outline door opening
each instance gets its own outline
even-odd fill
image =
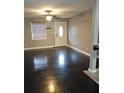
[[[67,22],[55,22],[55,47],[64,46],[68,45],[67,44]]]

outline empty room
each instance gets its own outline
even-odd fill
[[[99,1],[97,0],[24,0],[24,93],[99,93]]]

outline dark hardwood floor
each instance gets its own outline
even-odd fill
[[[87,70],[89,65],[89,57],[88,57],[77,52],[67,47],[62,47],[58,48],[44,49],[40,50],[26,51],[24,53],[24,93],[99,93],[99,85],[92,80],[84,73],[83,74],[83,70]]]

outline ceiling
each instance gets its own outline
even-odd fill
[[[39,17],[47,13],[44,12],[44,10],[50,10],[54,11],[50,14],[54,14],[62,18],[69,18],[73,16],[83,12],[89,9],[91,9],[91,8],[93,1],[94,0],[24,0],[24,17]]]

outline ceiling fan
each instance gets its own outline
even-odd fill
[[[48,14],[46,16],[45,14],[45,19],[49,22],[53,19],[61,19],[61,18],[55,15],[49,14],[54,11],[50,10],[46,10],[44,11]]]

